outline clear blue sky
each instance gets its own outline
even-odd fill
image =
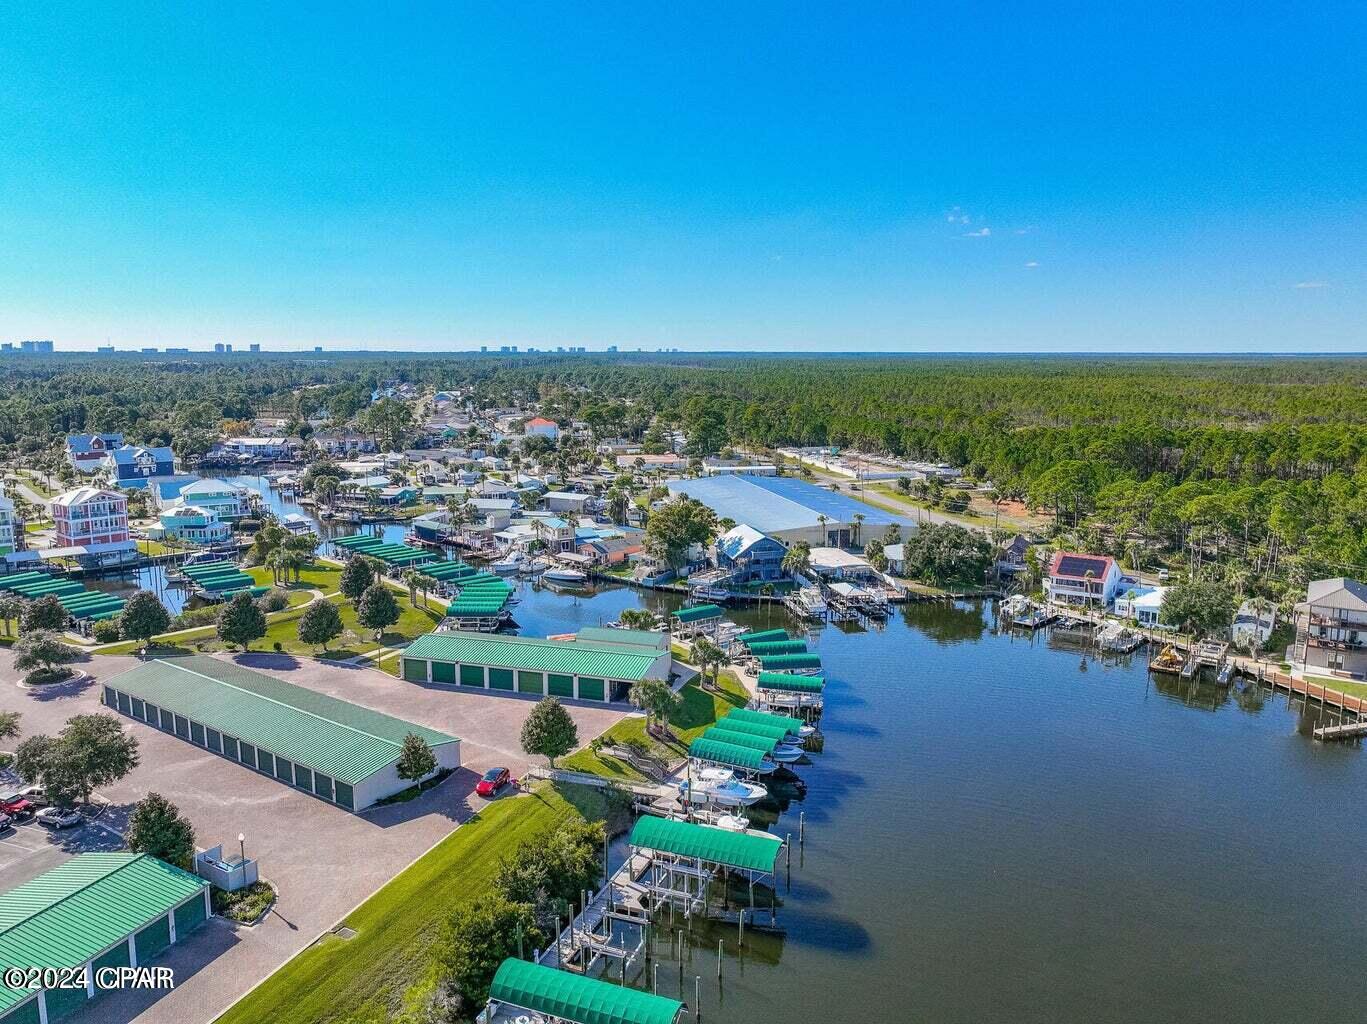
[[[811,350],[1367,351],[1367,18],[1360,3],[1268,4],[1007,4],[554,4],[520,3],[460,4],[6,5],[0,16],[0,339],[53,338],[61,348],[261,342],[268,347],[466,348],[489,344]]]

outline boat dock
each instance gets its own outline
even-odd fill
[[[1313,737],[1318,740],[1325,741],[1347,740],[1361,738],[1367,735],[1367,720],[1360,719],[1349,722],[1344,722],[1339,724],[1313,728]]]

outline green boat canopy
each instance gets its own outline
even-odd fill
[[[784,641],[790,639],[786,629],[776,628],[762,631],[745,633],[739,637],[739,641],[747,646],[757,643]]]
[[[735,708],[724,719],[732,724],[727,727],[734,727],[739,721],[745,721],[779,725],[785,728],[791,736],[800,736],[804,723],[796,718],[788,715],[760,711],[748,708]]]
[[[768,737],[778,741],[786,740],[790,734],[790,730],[782,724],[751,720],[730,714],[718,721],[715,728],[734,733],[743,733],[756,736]]]
[[[767,762],[764,754],[759,751],[729,743],[698,736],[690,745],[689,750],[690,757],[731,767],[754,771],[772,770],[773,762]]]
[[[789,670],[821,668],[821,662],[819,656],[809,653],[792,653],[761,657],[760,662],[763,672]]]
[[[721,617],[723,613],[719,605],[712,604],[701,604],[678,609],[671,614],[681,623],[687,624]]]
[[[636,822],[629,839],[630,846],[699,859],[708,863],[739,869],[772,873],[783,844],[779,837],[748,832],[739,832],[717,827],[645,815]]]
[[[500,965],[490,986],[489,995],[491,1000],[578,1024],[676,1024],[685,1006],[680,1001],[510,957]]]
[[[775,672],[760,672],[757,683],[758,689],[797,693],[821,693],[824,688],[824,678],[817,676],[805,676]]]
[[[777,655],[798,654],[807,653],[806,643],[801,640],[783,640],[779,641],[756,642],[749,645],[749,650],[752,655],[763,658]]]
[[[734,731],[715,726],[708,729],[702,734],[703,738],[753,749],[765,754],[771,754],[779,742],[779,738],[769,735],[763,735],[741,731]]]

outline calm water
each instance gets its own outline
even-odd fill
[[[829,626],[812,635],[828,677],[825,751],[800,770],[810,789],[773,827],[796,837],[798,810],[806,812],[807,834],[779,920],[788,929],[782,941],[751,934],[738,957],[734,929],[695,930],[683,956],[683,996],[692,1004],[693,975],[701,975],[704,1021],[1343,1021],[1364,1019],[1367,989],[1359,968],[1367,934],[1362,915],[1367,827],[1357,809],[1367,776],[1360,749],[1311,743],[1309,724],[1280,697],[1150,683],[1141,657],[1128,666],[1080,665],[1079,652],[991,634],[988,608],[908,605],[881,631],[846,633]],[[529,636],[609,620],[643,596],[619,589],[577,600],[527,590],[515,614]],[[661,992],[680,994],[680,969],[661,936]],[[780,611],[731,617],[786,625]],[[717,938],[725,943],[723,982],[716,982]]]

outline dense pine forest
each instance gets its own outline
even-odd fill
[[[304,419],[324,411],[341,421],[364,409],[377,382],[398,379],[439,388],[473,387],[475,404],[489,408],[536,400],[554,416],[587,420],[599,437],[644,437],[654,423],[686,430],[694,455],[732,446],[829,445],[949,462],[1054,516],[1059,528],[1136,562],[1151,549],[1173,553],[1194,566],[1216,564],[1229,574],[1299,587],[1310,577],[1367,572],[1367,358],[938,357],[675,355],[328,355],[209,358],[63,356],[12,360],[0,386],[0,442],[8,457],[42,458],[71,431],[123,430],[132,441],[170,443],[184,455],[203,450],[228,422],[270,412]]]

